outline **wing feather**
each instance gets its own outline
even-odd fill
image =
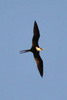
[[[40,35],[40,34],[37,23],[36,22],[35,20],[34,24],[33,33],[34,33],[32,41],[32,46],[38,46],[38,42]]]
[[[39,52],[35,53],[34,52],[34,57],[37,64],[38,69],[41,76],[43,76],[43,62],[39,54]]]

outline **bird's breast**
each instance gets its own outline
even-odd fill
[[[36,47],[34,48],[38,51],[41,51],[42,49],[38,47]]]

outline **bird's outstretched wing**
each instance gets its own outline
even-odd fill
[[[33,33],[34,33],[32,41],[32,46],[38,46],[38,42],[40,35],[37,23],[36,22],[35,20],[34,24]]]
[[[36,62],[37,64],[38,69],[41,76],[43,77],[43,62],[39,54],[39,52],[33,54]]]

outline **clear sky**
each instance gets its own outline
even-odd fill
[[[0,100],[67,100],[67,0],[0,0]],[[38,24],[40,31],[41,36],[39,42],[40,47],[45,48],[47,49],[43,51],[42,50],[40,54],[43,60],[44,64],[44,75],[42,79],[41,76],[40,76],[34,59],[32,53],[29,53],[20,55],[19,52],[21,50],[30,48],[32,43],[31,43],[33,35],[33,27],[35,19]]]

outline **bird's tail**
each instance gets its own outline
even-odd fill
[[[21,49],[20,54],[28,52],[30,52],[30,50],[22,50]]]

